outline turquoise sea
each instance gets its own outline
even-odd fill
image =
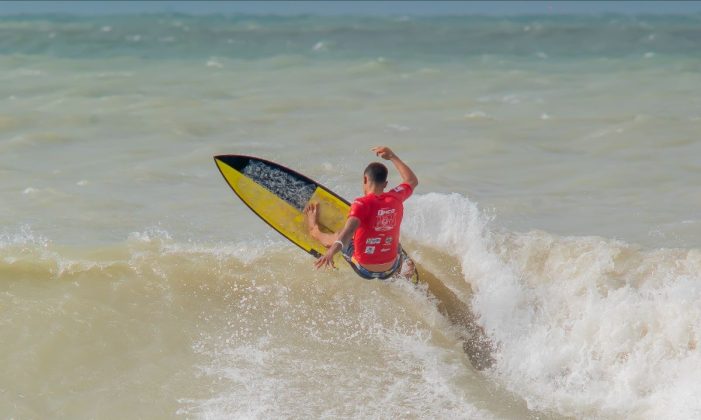
[[[0,16],[0,363],[0,413],[7,418],[459,418],[471,419],[656,418],[695,419],[701,415],[701,349],[701,135],[701,16],[587,16],[439,17],[199,16],[154,14],[80,17],[64,15]],[[299,170],[350,199],[361,194],[361,171],[374,157],[369,148],[387,144],[416,171],[421,184],[406,206],[402,241],[411,254],[466,302],[496,348],[491,369],[474,370],[457,337],[460,333],[438,311],[436,302],[409,284],[361,281],[350,271],[314,271],[311,259],[254,216],[231,192],[214,165],[212,155],[234,153],[259,156]]]

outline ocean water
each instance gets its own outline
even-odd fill
[[[0,413],[7,418],[458,418],[468,419],[657,418],[693,419],[701,416],[701,274],[701,16],[596,16],[392,18],[145,15],[97,17],[0,17],[0,364]],[[269,229],[234,196],[213,164],[213,154],[238,153],[260,156],[303,172],[350,199],[361,194],[361,171],[373,158],[370,147],[389,144],[417,173],[421,184],[406,206],[402,242],[416,260],[466,303],[493,346],[493,366],[476,370],[461,346],[460,329],[440,313],[438,302],[410,284],[360,281],[351,271],[314,271],[311,258]]]

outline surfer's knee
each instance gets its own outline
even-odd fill
[[[400,271],[400,275],[410,281],[417,283],[418,279],[416,276],[416,268],[414,262],[410,258],[406,257],[403,261]]]

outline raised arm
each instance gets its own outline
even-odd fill
[[[379,146],[371,149],[378,156],[386,160],[390,160],[392,162],[399,173],[403,181],[411,186],[412,190],[414,190],[418,184],[418,178],[410,168],[388,147],[384,146]]]

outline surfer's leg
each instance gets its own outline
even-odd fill
[[[318,221],[319,215],[319,207],[318,203],[310,203],[305,207],[304,212],[306,216],[306,220],[310,235],[328,249],[331,246],[337,238],[337,234],[333,233],[322,232],[319,227]]]
[[[404,262],[401,269],[401,274],[407,278],[411,280],[414,276],[415,272],[415,266],[413,260],[407,257]]]
[[[405,278],[410,281],[414,283],[418,283],[418,274],[414,262],[407,254],[401,246],[399,248],[399,254],[401,261],[401,265],[398,271],[398,275]]]

